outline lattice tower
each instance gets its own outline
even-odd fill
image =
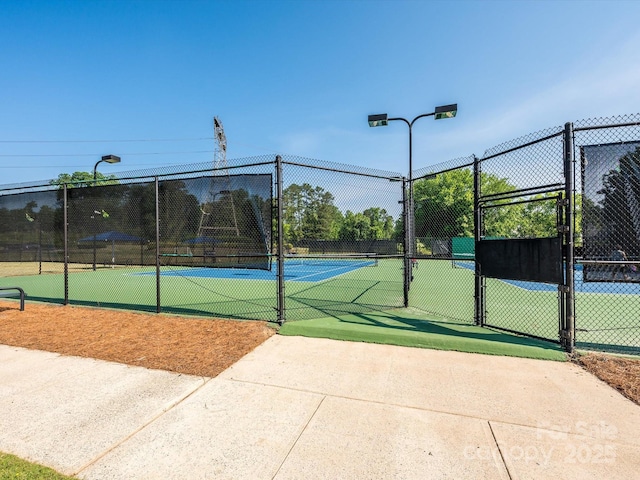
[[[213,165],[213,176],[212,183],[205,200],[201,206],[202,213],[198,233],[198,237],[220,240],[219,237],[226,232],[233,232],[236,237],[240,235],[237,220],[231,183],[226,160],[227,142],[222,123],[216,115],[213,122],[214,126],[215,147]],[[220,188],[221,184],[225,187]],[[224,177],[224,179],[215,177]]]

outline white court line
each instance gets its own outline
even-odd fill
[[[318,280],[319,281],[329,280],[335,277],[359,269],[365,266],[357,266],[359,267],[348,266],[336,267],[331,269],[325,270],[311,274],[298,277],[294,280],[290,281],[297,281],[298,279],[302,279],[319,275],[328,274],[334,271],[339,270],[350,269],[338,274],[333,274],[331,277]],[[304,265],[300,265],[298,266],[304,267]],[[286,273],[286,268],[285,271]]]

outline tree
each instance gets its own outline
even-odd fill
[[[313,187],[307,183],[300,185],[292,184],[283,191],[283,202],[285,242],[296,242],[302,239],[335,239],[339,230],[339,226],[342,220],[342,215],[339,210],[334,204],[334,196],[319,186]]]
[[[387,214],[386,210],[377,207],[373,207],[363,211],[362,213],[356,213],[347,211],[341,224],[338,234],[340,240],[354,241],[359,240],[391,239],[394,235],[394,225],[393,218]]]
[[[371,219],[362,213],[354,213],[347,210],[339,232],[339,239],[342,240],[352,241],[368,239],[371,229]]]
[[[394,227],[393,218],[387,214],[386,210],[378,207],[373,207],[368,209],[364,210],[363,215],[369,219],[370,223],[370,229],[367,238],[376,239],[392,239],[394,232]]]
[[[433,178],[419,180],[414,183],[415,225],[415,233],[417,237],[438,237],[473,236],[473,174],[471,170],[461,169],[442,173],[437,175]]]
[[[196,237],[202,212],[198,198],[189,192],[187,183],[189,180],[165,180],[159,183],[160,231],[161,242],[178,244],[187,239]]]
[[[438,238],[474,237],[474,188],[473,173],[469,168],[440,173],[433,178],[416,181],[414,187],[415,217],[416,237]],[[557,194],[549,193],[526,197],[533,202],[527,203],[512,204],[507,200],[484,210],[483,227],[485,236],[492,237],[519,238],[535,238],[557,236],[557,205],[555,201]],[[491,174],[481,173],[480,181],[482,194],[486,196],[518,190],[508,180]]]
[[[640,255],[640,146],[634,151],[629,153],[620,158],[618,168],[610,171],[604,175],[602,180],[603,188],[596,193],[603,195],[600,208],[592,204],[585,204],[585,220],[592,226],[598,226],[602,229],[598,233],[599,252],[590,252],[594,254],[608,254],[616,244],[620,244],[632,255]]]
[[[104,185],[110,185],[118,183],[117,177],[113,175],[105,175],[99,172],[96,172],[95,182],[93,173],[77,171],[72,174],[62,173],[58,175],[58,177],[50,182],[51,185],[62,185],[67,184],[67,188],[74,188]]]

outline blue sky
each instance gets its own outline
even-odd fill
[[[103,173],[212,161],[214,146],[212,121],[214,114],[222,120],[228,140],[228,158],[281,153],[406,173],[408,166],[408,127],[397,121],[384,128],[368,128],[366,115],[385,112],[410,119],[443,104],[459,103],[458,117],[451,120],[420,119],[414,126],[414,169],[473,154],[522,135],[580,119],[640,112],[640,1],[431,1],[377,0],[167,1],[158,0],[100,1],[0,1],[0,184],[10,184],[55,178],[61,172],[90,171],[102,154],[121,155],[121,165],[100,165]]]

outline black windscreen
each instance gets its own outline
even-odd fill
[[[562,243],[560,237],[550,237],[552,238],[493,240],[482,240],[476,243],[476,258],[479,264],[481,275],[493,278],[519,280],[560,284],[563,284],[562,257]]]

